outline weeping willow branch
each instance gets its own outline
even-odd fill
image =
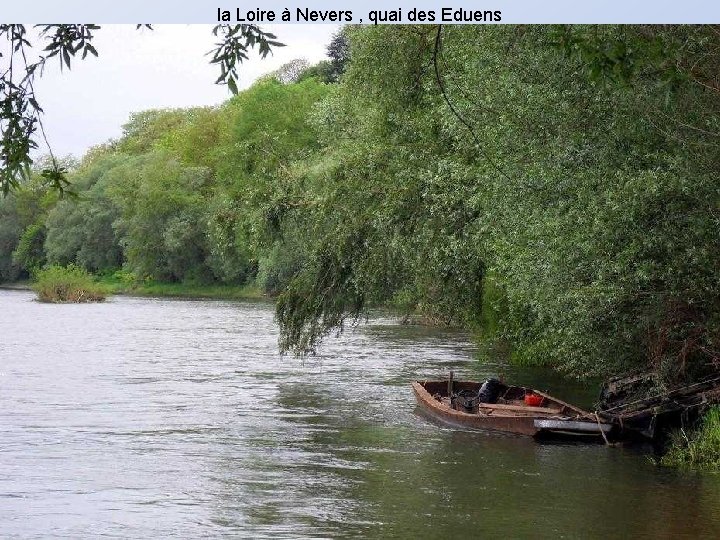
[[[448,96],[439,66],[439,59],[442,42],[442,35],[443,25],[438,25],[436,33],[433,54],[433,62],[436,81],[446,104],[455,117],[467,128],[474,140],[480,152],[489,164],[503,177],[510,181],[510,178],[500,167],[486,150],[480,140],[472,126],[459,112]]]

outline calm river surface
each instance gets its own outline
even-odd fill
[[[30,292],[0,290],[0,536],[4,538],[86,537],[183,538],[207,537],[280,538],[324,537],[418,538],[497,537],[520,538],[717,538],[720,534],[720,475],[676,472],[655,467],[641,450],[597,445],[539,444],[528,438],[443,428],[417,415],[409,380],[443,376],[452,368],[461,377],[481,378],[498,373],[576,401],[593,399],[588,391],[535,372],[477,362],[477,352],[462,333],[399,326],[381,318],[326,343],[319,356],[303,361],[277,355],[277,333],[270,304],[116,297],[100,305],[46,305],[35,302]]]

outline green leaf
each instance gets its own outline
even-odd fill
[[[238,88],[236,82],[234,78],[229,78],[227,82],[227,84],[230,90],[234,95],[238,95]]]

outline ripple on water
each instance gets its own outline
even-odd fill
[[[417,414],[409,380],[443,376],[452,368],[458,377],[481,378],[500,372],[562,395],[580,395],[585,391],[536,370],[518,370],[499,361],[481,364],[466,333],[399,325],[384,317],[345,332],[340,339],[330,339],[319,356],[301,360],[279,356],[271,306],[264,303],[171,300],[118,297],[105,304],[50,306],[34,302],[27,292],[0,291],[0,326],[3,330],[0,382],[0,535],[10,537],[163,537],[236,536],[258,538],[339,537],[423,538],[442,530],[445,536],[584,537],[591,531],[597,536],[670,537],[717,537],[720,530],[719,477],[656,469],[640,451],[591,445],[540,445],[522,437],[453,429],[430,422]]]

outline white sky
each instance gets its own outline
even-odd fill
[[[209,57],[204,54],[212,49],[216,39],[211,32],[213,26],[197,25],[158,25],[152,30],[136,30],[134,25],[107,25],[98,30],[94,42],[100,58],[89,56],[83,61],[74,61],[71,71],[62,71],[54,60],[34,87],[45,112],[43,120],[53,150],[58,157],[70,154],[80,157],[90,147],[121,135],[121,125],[126,122],[130,113],[152,108],[171,108],[219,104],[230,97],[228,88],[214,84],[220,69],[209,64]],[[245,88],[261,75],[274,70],[292,59],[305,57],[311,64],[324,59],[327,45],[339,25],[264,25],[263,30],[272,32],[287,46],[275,49],[273,55],[263,60],[251,53],[250,60],[239,67],[240,87]],[[42,145],[37,154],[48,152]]]

